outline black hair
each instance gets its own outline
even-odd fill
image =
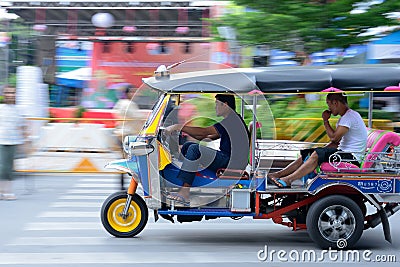
[[[343,93],[329,93],[327,96],[327,100],[332,101],[336,100],[337,101],[347,105],[348,101],[347,103],[347,96],[343,95]]]
[[[216,100],[217,100],[223,103],[227,103],[227,104],[231,109],[235,111],[236,107],[235,99],[234,95],[222,94],[218,94],[215,96]]]
[[[126,95],[133,89],[135,88],[131,85],[128,85],[125,90],[125,95]]]

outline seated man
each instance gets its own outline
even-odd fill
[[[322,115],[326,132],[331,142],[326,146],[321,148],[301,150],[301,156],[285,168],[277,172],[268,175],[268,182],[275,185],[279,188],[286,188],[290,187],[293,181],[301,178],[311,172],[319,165],[323,162],[328,162],[331,155],[338,151],[348,152],[346,153],[340,153],[340,158],[352,161],[352,163],[359,166],[366,148],[367,138],[367,129],[359,113],[349,108],[347,101],[347,97],[340,93],[331,93],[327,95],[326,102],[329,109],[324,111]],[[331,114],[335,116],[339,115],[341,116],[337,123],[335,131],[328,122]],[[307,156],[310,157],[304,162]]]
[[[242,118],[235,111],[235,97],[232,95],[216,94],[216,115],[224,118],[222,121],[208,127],[198,127],[186,125],[175,124],[166,128],[166,132],[170,132],[180,130],[200,141],[205,139],[212,140],[220,139],[220,146],[218,151],[211,148],[200,145],[194,142],[188,142],[183,145],[181,152],[184,157],[182,166],[178,176],[183,182],[183,184],[178,193],[169,195],[166,198],[185,205],[189,205],[190,188],[194,180],[197,171],[198,171],[200,164],[204,167],[215,171],[220,168],[227,168],[244,170],[247,164],[249,148],[249,134],[246,126]]]

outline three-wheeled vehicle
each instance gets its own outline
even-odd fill
[[[125,172],[132,177],[127,191],[114,193],[105,200],[101,210],[102,224],[109,233],[117,237],[134,237],[143,230],[148,220],[148,208],[154,210],[155,221],[160,216],[171,221],[188,222],[227,217],[238,219],[246,216],[256,219],[272,219],[274,223],[285,225],[295,230],[306,229],[312,240],[322,248],[341,248],[353,246],[360,238],[364,230],[375,227],[382,223],[386,240],[391,241],[388,217],[399,210],[400,194],[400,136],[392,131],[373,129],[369,124],[367,147],[360,167],[341,159],[340,153],[331,158],[329,162],[323,163],[312,178],[285,190],[266,184],[266,173],[280,165],[278,158],[271,160],[268,166],[259,163],[272,151],[296,149],[296,144],[281,141],[262,143],[256,130],[251,130],[249,164],[246,170],[225,170],[211,171],[206,168],[199,169],[190,191],[190,206],[182,206],[174,200],[166,199],[165,193],[177,192],[183,182],[176,178],[180,168],[179,159],[171,140],[163,134],[170,104],[179,105],[181,97],[187,94],[234,94],[242,101],[240,115],[246,106],[252,110],[251,125],[259,125],[261,105],[258,100],[270,95],[305,94],[309,93],[324,94],[334,88],[340,88],[344,94],[367,94],[371,103],[373,93],[399,90],[400,76],[400,65],[356,65],[315,67],[227,69],[170,74],[168,68],[160,68],[153,77],[142,80],[146,85],[160,92],[160,96],[142,130],[138,136],[126,136],[123,146],[128,158],[111,162],[105,166]],[[136,192],[140,183],[144,195],[139,196]],[[367,205],[375,208],[376,212],[368,214]],[[369,114],[371,119],[372,107],[370,102]]]

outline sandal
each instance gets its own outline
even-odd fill
[[[166,199],[174,201],[177,203],[182,204],[184,206],[188,206],[186,207],[190,206],[190,201],[186,200],[181,194],[177,193],[172,193],[168,195],[166,195]]]
[[[291,188],[291,185],[289,185],[284,181],[278,178],[279,179],[277,179],[267,176],[267,183],[273,185],[277,186],[280,189]]]

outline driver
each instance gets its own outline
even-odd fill
[[[177,124],[172,125],[166,128],[167,133],[174,131],[182,131],[199,141],[206,140],[215,140],[220,139],[220,146],[218,150],[203,146],[196,142],[186,142],[182,147],[181,152],[184,157],[182,167],[178,174],[178,178],[183,181],[183,185],[177,193],[166,195],[167,199],[173,200],[186,206],[189,206],[190,188],[194,180],[196,173],[201,165],[214,171],[224,168],[244,170],[247,164],[249,149],[249,133],[245,123],[239,114],[236,113],[235,97],[233,95],[217,94],[216,97],[215,108],[217,116],[222,116],[223,120],[208,127],[199,127]]]

